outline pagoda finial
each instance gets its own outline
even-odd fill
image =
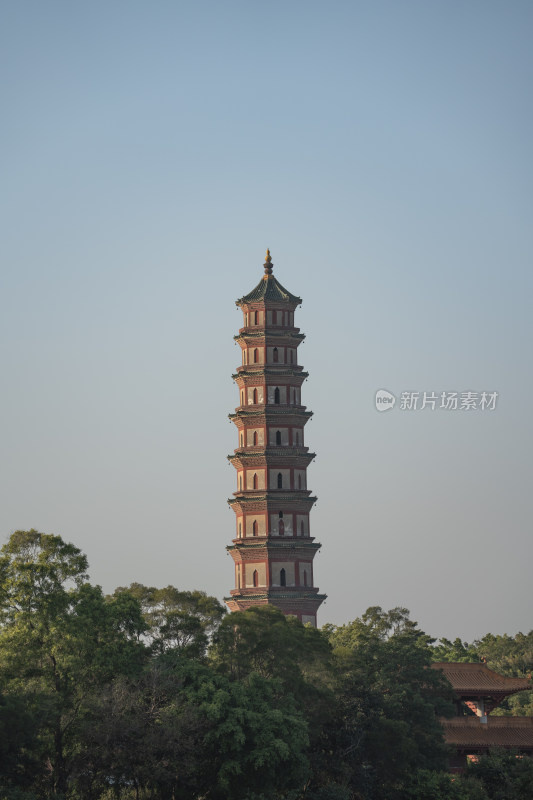
[[[271,275],[273,270],[273,266],[269,248],[266,251],[266,259],[264,265],[265,271],[265,275]]]

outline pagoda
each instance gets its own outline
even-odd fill
[[[258,285],[249,293],[235,302],[243,311],[243,326],[234,338],[241,348],[242,362],[233,377],[239,392],[239,405],[229,417],[237,427],[238,447],[228,458],[237,471],[237,490],[228,502],[235,512],[236,524],[235,537],[228,549],[235,563],[235,586],[226,602],[231,611],[244,610],[252,606],[272,604],[285,614],[296,616],[301,622],[316,625],[317,610],[325,598],[314,585],[313,558],[321,546],[310,534],[310,511],[316,500],[307,487],[307,467],[315,456],[304,444],[304,428],[312,413],[301,403],[301,387],[308,375],[298,363],[298,348],[305,337],[294,324],[294,312],[302,300],[285,289],[274,276],[271,255],[267,249],[264,273]]]

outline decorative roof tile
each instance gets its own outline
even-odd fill
[[[264,275],[258,285],[250,292],[246,295],[236,300],[236,305],[241,306],[249,303],[266,301],[286,303],[297,306],[302,303],[302,299],[292,294],[281,285],[273,275]]]

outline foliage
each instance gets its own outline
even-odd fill
[[[57,795],[66,794],[71,751],[76,747],[76,726],[88,697],[104,682],[121,672],[132,673],[139,669],[143,648],[135,639],[143,628],[138,603],[121,594],[108,603],[99,588],[87,583],[87,559],[77,548],[58,537],[31,530],[15,532],[2,549],[0,631],[0,681],[7,694],[23,697],[37,727],[41,761],[48,765],[43,785]]]
[[[462,641],[460,638],[456,638],[453,642],[445,638],[441,638],[438,644],[433,646],[432,651],[432,661],[437,662],[467,663],[478,662],[482,659],[477,654],[475,646]]]
[[[217,629],[226,611],[216,598],[212,597],[201,591],[181,591],[172,586],[168,586],[162,589],[144,586],[134,582],[128,589],[117,589],[115,593],[126,591],[140,603],[146,626],[145,636],[153,653],[161,653],[171,650],[177,650],[189,656],[198,658],[204,656],[210,638]]]
[[[406,609],[397,608],[385,613],[380,607],[372,607],[361,617],[349,624],[336,628],[329,626],[326,631],[335,653],[339,678],[338,693],[342,724],[333,733],[334,746],[356,798],[392,799],[400,796],[398,788],[416,768],[444,769],[446,761],[446,751],[437,717],[452,713],[450,688],[438,672],[430,669],[431,658],[430,647],[432,641],[410,619]]]
[[[478,780],[484,788],[489,800],[530,800],[533,795],[533,759],[525,757],[523,758],[512,753],[503,751],[504,752],[494,752],[489,755],[482,756],[477,763],[470,764],[467,771],[467,776]]]

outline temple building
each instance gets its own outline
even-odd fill
[[[312,413],[302,404],[301,387],[308,375],[298,363],[298,348],[305,337],[294,324],[295,310],[302,300],[285,289],[274,276],[271,257],[268,249],[263,274],[258,286],[235,302],[243,312],[243,325],[234,339],[241,348],[242,362],[233,377],[239,391],[239,405],[230,417],[237,429],[238,447],[228,458],[236,469],[237,490],[229,502],[235,513],[235,537],[228,549],[235,563],[235,585],[226,601],[231,611],[243,610],[251,606],[273,604],[284,613],[316,626],[316,611],[325,598],[314,585],[313,559],[320,546],[310,533],[310,512],[316,499],[307,488],[307,467],[315,456],[305,445],[304,428]]]
[[[519,691],[532,690],[533,686],[529,680],[502,676],[490,669],[484,663],[453,663],[441,662],[432,664],[432,668],[441,670],[451,684],[454,691],[457,716],[450,719],[441,719],[446,743],[455,751],[450,762],[451,771],[461,771],[465,767],[467,759],[474,759],[495,749],[513,750],[520,754],[533,756],[533,717],[489,716],[491,711],[495,708],[507,697]]]

